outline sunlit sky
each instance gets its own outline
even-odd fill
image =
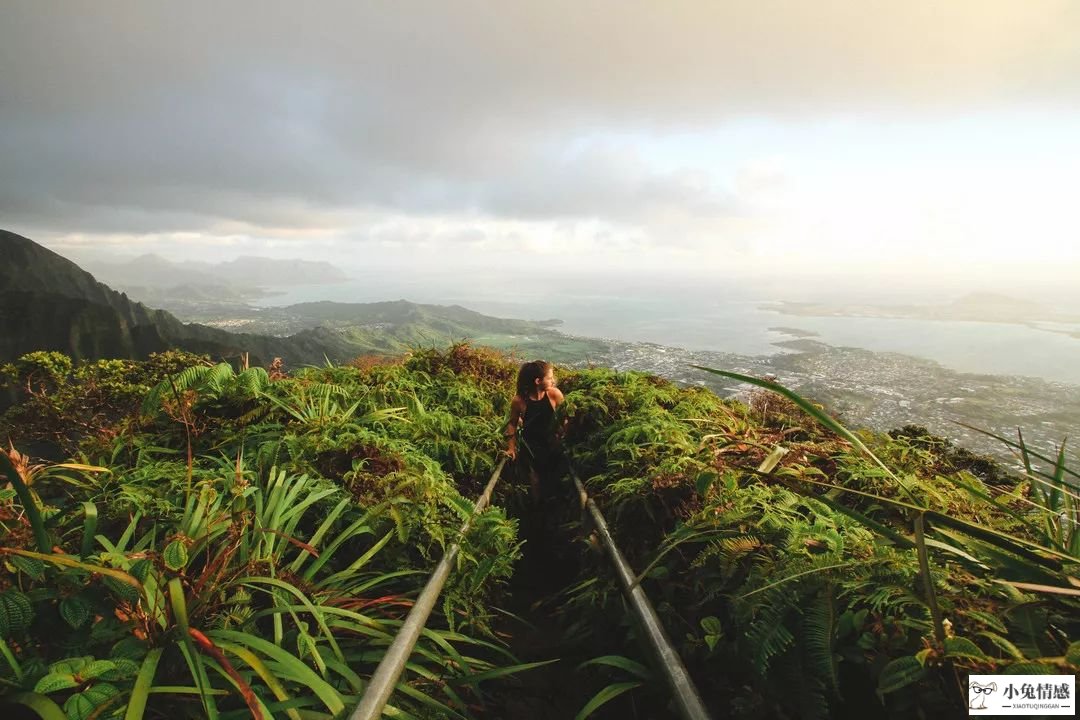
[[[166,3],[134,1],[104,3],[6,2],[0,11],[0,224],[74,257],[102,251],[222,260],[249,254],[332,259],[346,266],[597,268],[620,271],[725,276],[793,275],[807,282],[840,274],[919,278],[976,277],[989,282],[1062,283],[1080,268],[1080,3],[1073,0],[653,2]]]

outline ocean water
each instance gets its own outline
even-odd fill
[[[571,334],[749,355],[770,355],[785,351],[775,344],[794,337],[771,328],[789,328],[817,334],[813,339],[835,346],[851,346],[879,352],[896,352],[932,360],[959,372],[1031,376],[1080,386],[1080,339],[1064,334],[1077,328],[1047,322],[1038,328],[1004,323],[844,317],[808,317],[788,315],[762,309],[763,305],[783,299],[804,299],[762,295],[758,288],[728,284],[674,284],[668,280],[633,283],[616,278],[545,278],[544,282],[523,282],[520,277],[491,277],[480,283],[465,284],[448,275],[413,275],[403,278],[390,273],[373,273],[338,285],[297,286],[264,300],[263,305],[284,305],[306,301],[369,302],[403,299],[415,302],[447,305],[457,304],[488,315],[535,320],[558,318],[564,322],[558,329]],[[851,298],[851,302],[869,302],[864,298]]]

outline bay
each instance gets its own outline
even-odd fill
[[[483,282],[466,284],[448,274],[400,276],[396,274],[374,272],[343,284],[296,286],[263,300],[262,304],[278,306],[310,301],[373,302],[400,299],[440,305],[457,304],[487,315],[533,320],[560,319],[559,330],[569,334],[749,355],[774,355],[786,351],[776,344],[794,338],[782,329],[800,330],[829,345],[861,348],[877,352],[894,352],[932,360],[951,370],[970,373],[1029,376],[1080,386],[1080,340],[1061,331],[1072,329],[1048,324],[1037,327],[1007,323],[834,316],[827,317],[793,316],[762,308],[784,297],[761,297],[753,287],[728,283],[673,283],[660,277],[651,282],[631,282],[615,277],[523,278],[519,276],[492,275]]]

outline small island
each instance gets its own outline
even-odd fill
[[[849,317],[943,321],[987,322],[1023,325],[1038,330],[1080,337],[1080,314],[1050,308],[1038,303],[1001,294],[984,292],[967,294],[949,303],[920,305],[836,304],[813,302],[778,301],[762,304],[759,309],[792,316],[815,317]],[[769,328],[781,332],[787,332],[789,328]],[[1047,327],[1049,323],[1060,327]]]

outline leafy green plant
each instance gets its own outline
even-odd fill
[[[788,483],[789,488],[845,514],[899,547],[915,546],[924,593],[922,600],[932,619],[935,643],[907,659],[895,658],[878,679],[878,690],[883,696],[926,677],[926,670],[938,666],[948,674],[955,663],[976,669],[1017,667],[1018,662],[1030,663],[1021,650],[1006,639],[1005,634],[1019,635],[1017,624],[994,623],[990,614],[951,603],[955,616],[947,626],[938,596],[955,574],[979,585],[979,594],[997,605],[1007,618],[1014,613],[1024,621],[1018,625],[1035,623],[1042,631],[1027,632],[1027,646],[1037,664],[1060,662],[1046,656],[1045,633],[1058,621],[1058,652],[1065,651],[1070,635],[1078,630],[1074,619],[1077,608],[1075,586],[1080,583],[1069,568],[1080,564],[1080,556],[1072,552],[1072,491],[1066,482],[1064,447],[1053,462],[1053,472],[1039,478],[1026,463],[1028,481],[1039,479],[1044,488],[1037,493],[1043,502],[1026,502],[1026,512],[1020,513],[972,479],[941,479],[946,485],[937,489],[916,477],[900,478],[859,438],[806,399],[769,381],[701,368],[780,393],[869,458],[892,483],[896,496],[884,491],[870,492],[804,475]],[[980,505],[972,515],[989,519],[981,523],[956,514],[949,496],[951,483],[967,501]],[[887,518],[876,520],[870,516],[877,509],[891,509],[911,523],[911,533]],[[1043,594],[1040,606],[1053,608],[1034,617],[1030,596],[1015,591]],[[1019,521],[1011,533],[994,528],[1011,519]],[[856,505],[844,505],[837,501],[846,494],[857,499]],[[954,635],[961,622],[973,637]],[[990,650],[1006,652],[1006,657],[997,661]],[[1027,458],[1022,439],[1015,446]],[[976,640],[990,640],[990,647],[982,648]],[[937,568],[930,567],[931,554],[935,555]],[[994,631],[975,629],[996,624]],[[1003,593],[1001,585],[1013,589]],[[939,568],[949,568],[948,576]]]
[[[449,540],[470,506],[412,428],[435,398],[461,379],[449,374],[432,383],[422,371],[402,366],[312,369],[272,383],[265,372],[199,362],[141,390],[139,406],[118,421],[128,425],[94,467],[84,461],[34,472],[29,463],[17,477],[33,502],[21,499],[15,483],[6,498],[9,528],[1,548],[8,574],[0,579],[3,630],[0,681],[16,692],[7,694],[43,716],[121,714],[133,719],[168,708],[171,716],[229,717],[239,712],[265,716],[334,716],[354,703],[408,607],[435,551]],[[497,509],[483,514],[465,539],[458,570],[439,617],[417,649],[393,705],[400,715],[468,716],[484,685],[537,665],[516,663],[491,635],[490,597],[512,569],[517,543],[513,524]],[[330,458],[373,446],[402,458],[397,468],[365,466],[379,492],[360,494],[352,487],[358,467],[338,473]],[[497,423],[491,415],[478,421],[463,414],[446,431],[454,435]],[[378,384],[378,373],[397,373],[401,406],[382,405],[390,386]],[[486,412],[498,401],[494,383],[484,393],[460,394]],[[104,668],[103,662],[124,669],[122,674],[88,676],[85,667]],[[462,481],[482,463],[457,464]],[[19,523],[24,503],[40,518]],[[454,363],[468,363],[468,351],[458,348]]]
[[[331,717],[354,705],[426,575],[447,543],[461,541],[459,564],[388,711],[403,717],[468,717],[491,698],[485,688],[540,663],[517,663],[502,643],[504,585],[522,546],[514,519],[497,506],[482,514],[464,539],[457,531],[493,466],[517,367],[498,353],[458,343],[446,350],[420,348],[399,361],[305,368],[286,376],[173,356],[142,363],[76,365],[62,357],[34,356],[6,372],[29,389],[1,425],[12,438],[66,447],[71,463],[40,463],[7,453],[0,503],[0,693],[43,717]],[[912,426],[884,435],[844,428],[815,404],[769,382],[728,374],[761,388],[748,405],[640,373],[593,369],[559,371],[566,401],[560,408],[564,445],[711,706],[737,717],[826,717],[839,713],[942,714],[955,706],[955,671],[1071,671],[1080,657],[1077,580],[1077,480],[1063,447],[1049,454],[1001,437],[1024,469],[1016,475]],[[624,710],[654,717],[668,712],[666,689],[648,671],[604,558],[582,534],[579,576],[557,598],[570,656],[598,657],[578,669],[590,685],[582,717]],[[98,416],[67,388],[112,403]],[[522,487],[499,490],[508,508]]]

